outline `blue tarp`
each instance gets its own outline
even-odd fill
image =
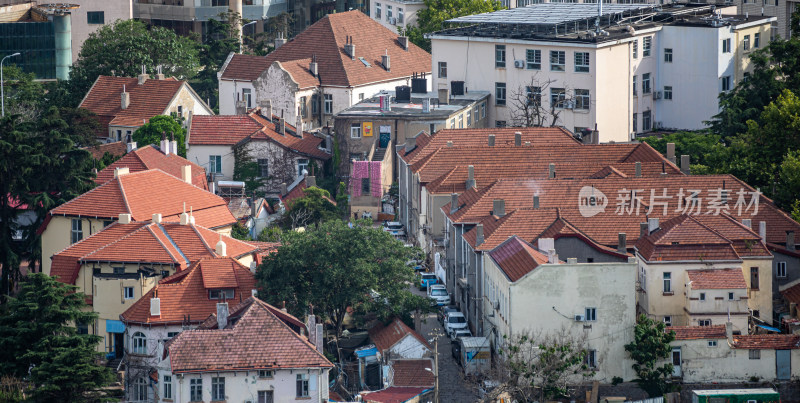
[[[111,333],[124,333],[125,331],[125,326],[121,321],[115,320],[106,320],[106,332]]]
[[[759,327],[760,327],[769,331],[781,333],[780,329],[764,325],[760,324],[755,324]]]
[[[377,354],[377,348],[371,348],[369,349],[359,350],[355,351],[356,356],[360,358],[371,356],[373,356]]]

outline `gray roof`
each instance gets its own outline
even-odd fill
[[[529,25],[552,25],[598,17],[598,5],[594,3],[539,3],[517,8],[501,10],[493,12],[460,17],[448,20],[447,22],[460,23],[495,23]],[[641,11],[653,9],[658,6],[647,4],[603,4],[602,15],[604,16],[635,11]]]

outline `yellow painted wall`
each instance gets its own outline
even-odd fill
[[[770,33],[770,23],[765,23],[760,25],[741,29],[735,31],[736,49],[737,53],[735,59],[736,66],[734,79],[736,84],[743,79],[745,72],[751,72],[752,70],[750,58],[750,54],[755,51],[763,48],[769,43]],[[760,33],[760,48],[754,48],[754,38],[756,33]],[[744,38],[749,35],[750,39],[750,50],[744,50]]]
[[[51,264],[51,257],[71,245],[71,237],[72,219],[78,217],[53,216],[48,225],[41,238],[42,246],[42,260],[43,272],[48,275],[50,274]],[[79,218],[82,222],[83,238],[84,239],[100,231],[104,226],[104,220],[85,218]]]
[[[769,323],[772,319],[773,310],[772,299],[772,258],[764,258],[760,259],[743,259],[742,268],[743,274],[748,285],[748,306],[750,310],[759,310],[759,317]],[[751,267],[758,267],[759,284],[756,290],[751,283],[751,276],[750,271]]]

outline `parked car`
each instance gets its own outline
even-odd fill
[[[430,285],[427,292],[428,298],[432,299],[432,303],[439,306],[448,305],[450,302],[450,297],[444,285],[435,284],[437,285]]]
[[[467,321],[464,315],[460,312],[453,312],[448,315],[444,326],[446,334],[450,336],[454,331],[467,328]]]
[[[454,312],[459,312],[457,311],[459,310],[452,306],[443,306],[438,313],[438,317],[439,321],[442,325],[444,325],[446,318],[448,314]]]
[[[431,285],[437,284],[438,281],[435,274],[431,273],[423,272],[420,276],[420,285],[421,289],[426,289]]]
[[[471,331],[467,328],[463,329],[458,329],[452,332],[450,336],[451,340],[455,340],[462,337],[472,337]]]
[[[400,222],[383,222],[383,230],[389,233],[394,236],[405,236],[406,234],[404,227]]]

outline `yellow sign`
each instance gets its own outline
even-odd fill
[[[365,137],[369,137],[373,136],[373,126],[372,122],[364,122],[363,125],[363,136]]]

